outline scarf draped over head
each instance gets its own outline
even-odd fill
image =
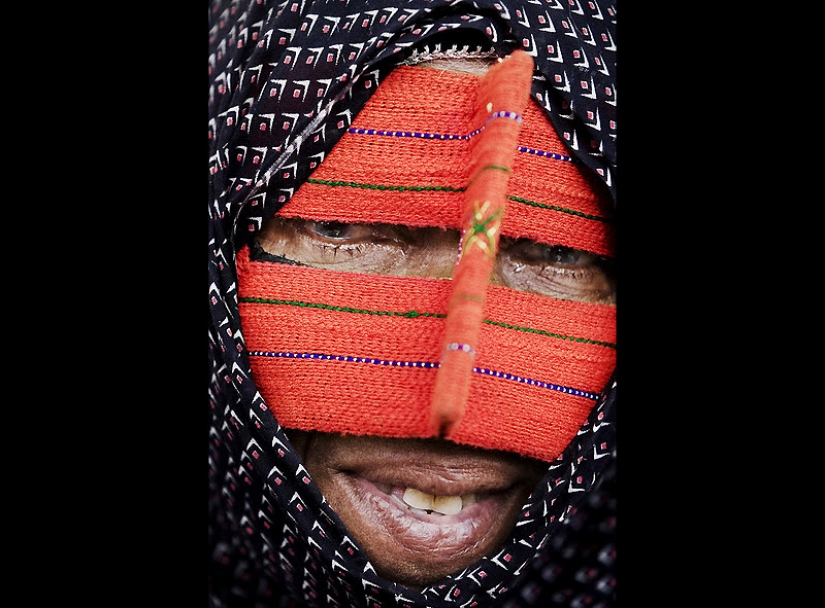
[[[616,200],[616,2],[576,0],[480,0],[476,1],[412,0],[406,2],[341,0],[211,1],[209,15],[209,363],[210,597],[213,605],[287,605],[287,597],[301,606],[482,606],[507,599],[514,606],[540,605],[609,602],[616,586],[610,568],[614,561],[612,499],[607,487],[615,458],[615,379],[611,378],[594,396],[594,406],[573,438],[548,465],[548,473],[530,499],[502,551],[417,593],[381,579],[311,480],[254,380],[239,311],[237,255],[263,223],[291,200],[347,132],[372,95],[400,64],[419,60],[436,50],[461,57],[492,52],[503,58],[518,50],[531,55],[534,66],[530,96],[573,159],[600,181],[606,193]]]

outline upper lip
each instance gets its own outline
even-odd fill
[[[342,455],[337,459],[335,468],[340,471],[353,474],[373,482],[403,487],[411,487],[433,495],[454,496],[475,493],[483,494],[505,492],[523,479],[522,468],[516,460],[501,461],[501,457],[482,452],[474,453],[465,450],[454,450],[454,446],[446,445],[434,452],[430,449],[423,453],[416,451],[412,444],[409,449],[402,452],[397,449],[373,449],[364,452],[352,451]]]

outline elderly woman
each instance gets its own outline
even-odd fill
[[[210,600],[213,606],[362,606],[609,605],[614,599],[615,360],[614,197],[615,193],[615,7],[599,3],[411,2],[251,2],[213,2],[210,11],[210,107],[209,296],[210,320]]]

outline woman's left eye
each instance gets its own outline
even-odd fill
[[[611,303],[615,301],[615,274],[613,260],[590,252],[565,246],[540,243],[526,239],[513,239],[501,237],[501,266],[505,284],[516,289],[564,299],[593,302]]]
[[[523,260],[529,263],[537,263],[548,264],[556,266],[563,266],[572,267],[590,264],[596,259],[596,256],[584,251],[562,246],[553,246],[540,243],[523,241],[517,245],[518,256]]]

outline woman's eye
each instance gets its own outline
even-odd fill
[[[584,265],[592,263],[597,257],[584,251],[562,246],[553,246],[540,243],[531,242],[521,244],[517,247],[519,256],[525,261],[529,263],[538,263],[572,267]]]
[[[615,277],[613,260],[585,251],[565,246],[544,244],[524,239],[510,239],[502,237],[500,266],[504,284],[516,289],[566,299],[609,303],[615,300]]]
[[[340,240],[352,239],[357,231],[354,225],[333,221],[329,222],[308,222],[306,227],[310,231],[325,239]]]

